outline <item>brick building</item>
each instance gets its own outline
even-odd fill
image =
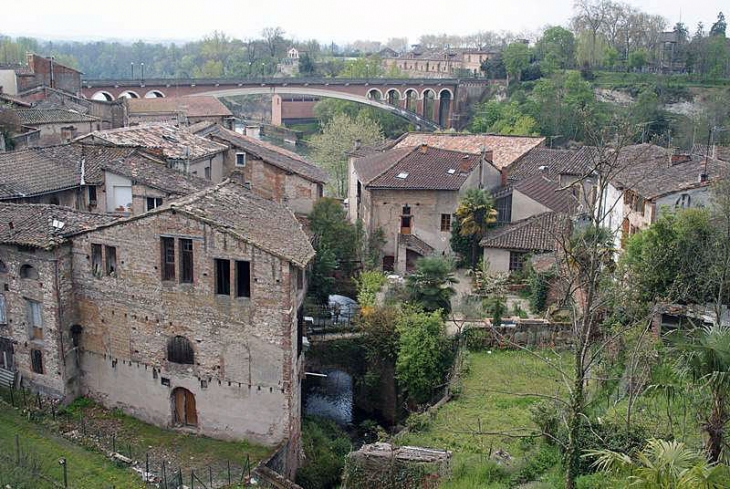
[[[0,65],[0,84],[5,92],[11,95],[16,95],[35,88],[43,86],[64,91],[73,94],[78,94],[81,90],[81,72],[70,67],[55,62],[54,57],[44,57],[29,52],[26,57],[26,66],[20,66]]]
[[[480,76],[482,63],[498,55],[501,50],[488,48],[483,49],[465,48],[431,49],[424,49],[416,45],[411,51],[401,54],[391,51],[381,51],[382,65],[387,70],[394,67],[406,73],[411,77],[426,78],[442,78],[472,76]]]
[[[298,221],[289,210],[235,183],[227,181],[137,216],[121,219],[75,211],[57,206],[0,203],[0,258],[11,281],[3,298],[6,325],[0,346],[5,357],[12,360],[3,367],[17,370],[31,387],[68,399],[80,394],[154,424],[225,439],[246,439],[272,446],[288,441],[288,467],[295,468],[299,449],[303,330],[301,309],[305,292],[304,270],[315,254]],[[22,226],[13,224],[13,215],[22,215]],[[35,267],[36,274],[22,269],[25,264]],[[33,350],[41,349],[41,361]]]

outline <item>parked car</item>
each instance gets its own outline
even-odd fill
[[[356,301],[348,297],[340,295],[330,295],[328,298],[328,305],[331,311],[332,319],[334,324],[345,323],[351,322],[356,316],[359,310],[359,307]]]

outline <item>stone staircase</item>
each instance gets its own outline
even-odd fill
[[[0,368],[0,387],[6,388],[10,388],[14,387],[16,375],[13,371],[2,368]]]
[[[434,252],[434,248],[424,241],[419,238],[413,234],[400,234],[399,237],[400,245],[401,245],[418,253],[422,256],[428,256]]]

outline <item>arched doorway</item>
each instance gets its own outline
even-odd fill
[[[390,89],[386,94],[386,100],[388,104],[394,106],[398,107],[400,104],[400,98],[401,100],[400,93],[395,89]]]
[[[435,99],[435,95],[434,90],[428,89],[423,92],[423,108],[422,117],[429,120],[433,120],[434,116]]]
[[[418,99],[418,95],[416,91],[412,89],[408,89],[405,94],[406,98],[406,110],[410,111],[415,113],[417,111]]]
[[[442,127],[448,127],[452,96],[451,91],[447,89],[443,89],[439,94],[439,125]]]
[[[195,398],[193,394],[188,390],[179,386],[173,390],[172,395],[173,419],[173,423],[177,426],[197,426],[198,422]]]
[[[105,101],[113,101],[114,99],[113,95],[110,93],[106,91],[97,91],[97,92],[93,94],[91,98],[92,100]]]

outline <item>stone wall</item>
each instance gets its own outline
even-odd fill
[[[490,324],[485,323],[480,326],[471,325],[463,334],[472,334],[477,331],[481,331],[486,335],[484,347],[503,348],[508,349],[516,346],[533,348],[544,347],[566,347],[573,344],[573,332],[570,324],[564,323],[551,323],[545,320],[533,319],[504,318],[501,326],[495,328]]]
[[[94,231],[76,238],[73,249],[73,269],[79,324],[83,327],[82,342],[83,391],[109,407],[119,407],[144,420],[164,426],[172,424],[171,392],[177,387],[188,389],[196,398],[198,426],[194,431],[214,437],[247,438],[273,445],[286,438],[299,438],[299,419],[300,360],[296,354],[296,311],[298,306],[293,276],[288,263],[212,227],[169,211]],[[176,274],[179,278],[179,237],[193,241],[193,284],[161,280],[161,236],[173,237],[175,241]],[[215,294],[215,258],[251,261],[251,297],[235,297],[235,266],[231,266],[231,295],[225,296]],[[113,275],[94,276],[91,266],[91,243],[116,247],[117,269]],[[167,341],[178,334],[192,342],[195,359],[191,366],[167,362]],[[162,386],[163,377],[169,385]]]

